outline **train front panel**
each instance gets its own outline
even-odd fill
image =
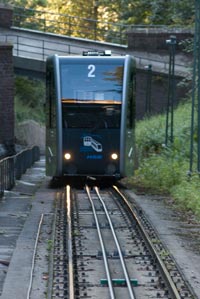
[[[62,121],[63,167],[62,171],[64,175],[102,176],[120,176],[120,135],[121,117],[122,89],[124,60],[119,58],[115,59],[103,58],[104,57],[93,58],[81,58],[76,62],[71,59],[64,59],[60,64],[60,68],[62,103]]]
[[[119,176],[120,170],[119,166],[120,148],[120,117],[121,105],[101,105],[103,104],[87,105],[84,104],[80,106],[75,105],[63,104],[63,116],[64,124],[67,119],[68,121],[68,126],[63,125],[63,173],[69,175],[114,176]]]
[[[134,144],[134,111],[135,107],[134,84],[134,73],[135,67],[133,58],[129,56],[107,57],[84,57],[78,56],[70,57],[53,55],[47,59],[47,92],[46,111],[47,115],[46,130],[46,174],[54,177],[67,176],[105,176],[121,178],[133,172]]]

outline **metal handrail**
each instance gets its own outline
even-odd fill
[[[10,190],[14,187],[15,183],[15,181],[20,179],[23,173],[24,174],[26,170],[32,166],[35,161],[39,160],[40,156],[39,146],[34,146],[21,151],[15,155],[4,158],[0,161],[0,198],[3,197],[5,189],[6,190]]]
[[[73,45],[69,42],[58,42],[49,41],[44,39],[27,37],[27,42],[26,43],[26,39],[23,35],[17,34],[7,34],[5,35],[0,35],[0,40],[4,42],[11,42],[14,46],[14,48],[13,55],[19,57],[25,57],[33,59],[35,58],[36,59],[45,61],[48,56],[55,53],[55,52],[61,54],[59,55],[70,54],[76,54],[81,53],[83,48],[87,50],[92,48],[75,45]],[[76,48],[77,49],[76,51],[72,50]]]
[[[4,42],[12,42],[14,46],[13,56],[28,58],[37,60],[41,60],[45,61],[48,56],[56,53],[60,55],[80,55],[83,50],[93,50],[94,48],[86,46],[73,45],[69,42],[58,42],[49,41],[45,39],[27,37],[27,44],[26,39],[23,35],[15,34],[6,34],[4,35],[0,35],[0,40]],[[169,62],[159,59],[144,57],[135,54],[134,56],[136,60],[138,66],[142,66],[148,64],[150,59],[152,63],[157,63],[162,64],[163,70],[167,71]],[[185,64],[176,63],[176,68],[185,69]],[[113,50],[113,53],[117,54],[121,54],[120,50]],[[189,70],[186,68],[186,72]],[[180,72],[184,72],[181,69]],[[40,46],[37,44],[40,43]],[[56,49],[55,47],[56,44]]]

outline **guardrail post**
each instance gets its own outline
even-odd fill
[[[175,47],[177,42],[176,41],[176,36],[170,36],[170,40],[166,40],[166,44],[170,45],[169,46],[169,66],[168,85],[168,98],[166,116],[166,120],[165,139],[165,144],[167,147],[168,143],[168,139],[172,145],[173,142],[174,136],[173,130],[174,132],[174,111],[175,91]],[[169,130],[170,132],[167,131]]]
[[[146,73],[147,71],[146,78],[146,93],[145,110],[145,114],[149,116],[151,113],[151,94],[152,78],[152,66],[150,63],[149,65],[145,67]]]
[[[45,59],[45,44],[44,46],[45,41],[43,39],[42,44],[42,48],[43,58],[43,62]]]

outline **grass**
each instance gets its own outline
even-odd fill
[[[189,178],[188,174],[190,159],[191,114],[191,102],[187,101],[177,107],[174,113],[174,143],[165,147],[165,130],[166,116],[162,115],[156,116],[140,121],[136,124],[136,155],[137,163],[139,166],[135,173],[134,177],[128,179],[127,183],[135,188],[139,187],[152,192],[162,194],[169,194],[182,209],[188,211],[192,211],[200,219],[200,180],[199,176],[195,171]],[[193,137],[194,143],[194,153],[193,151],[194,166],[196,166],[197,155],[196,151],[197,135],[197,128],[195,128],[195,132]]]

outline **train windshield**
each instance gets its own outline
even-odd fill
[[[96,103],[105,103],[109,104],[116,103],[121,103],[122,99],[123,70],[123,60],[118,59],[114,60],[110,60],[86,59],[85,61],[81,60],[78,62],[72,59],[67,61],[62,62],[60,66],[61,84],[61,96],[63,102],[74,103],[74,102],[89,103],[95,102]]]
[[[120,126],[121,115],[120,111],[121,109],[121,105],[92,105],[70,104],[62,103],[62,112],[63,128],[88,128],[92,130],[100,129],[115,128],[119,128]]]

